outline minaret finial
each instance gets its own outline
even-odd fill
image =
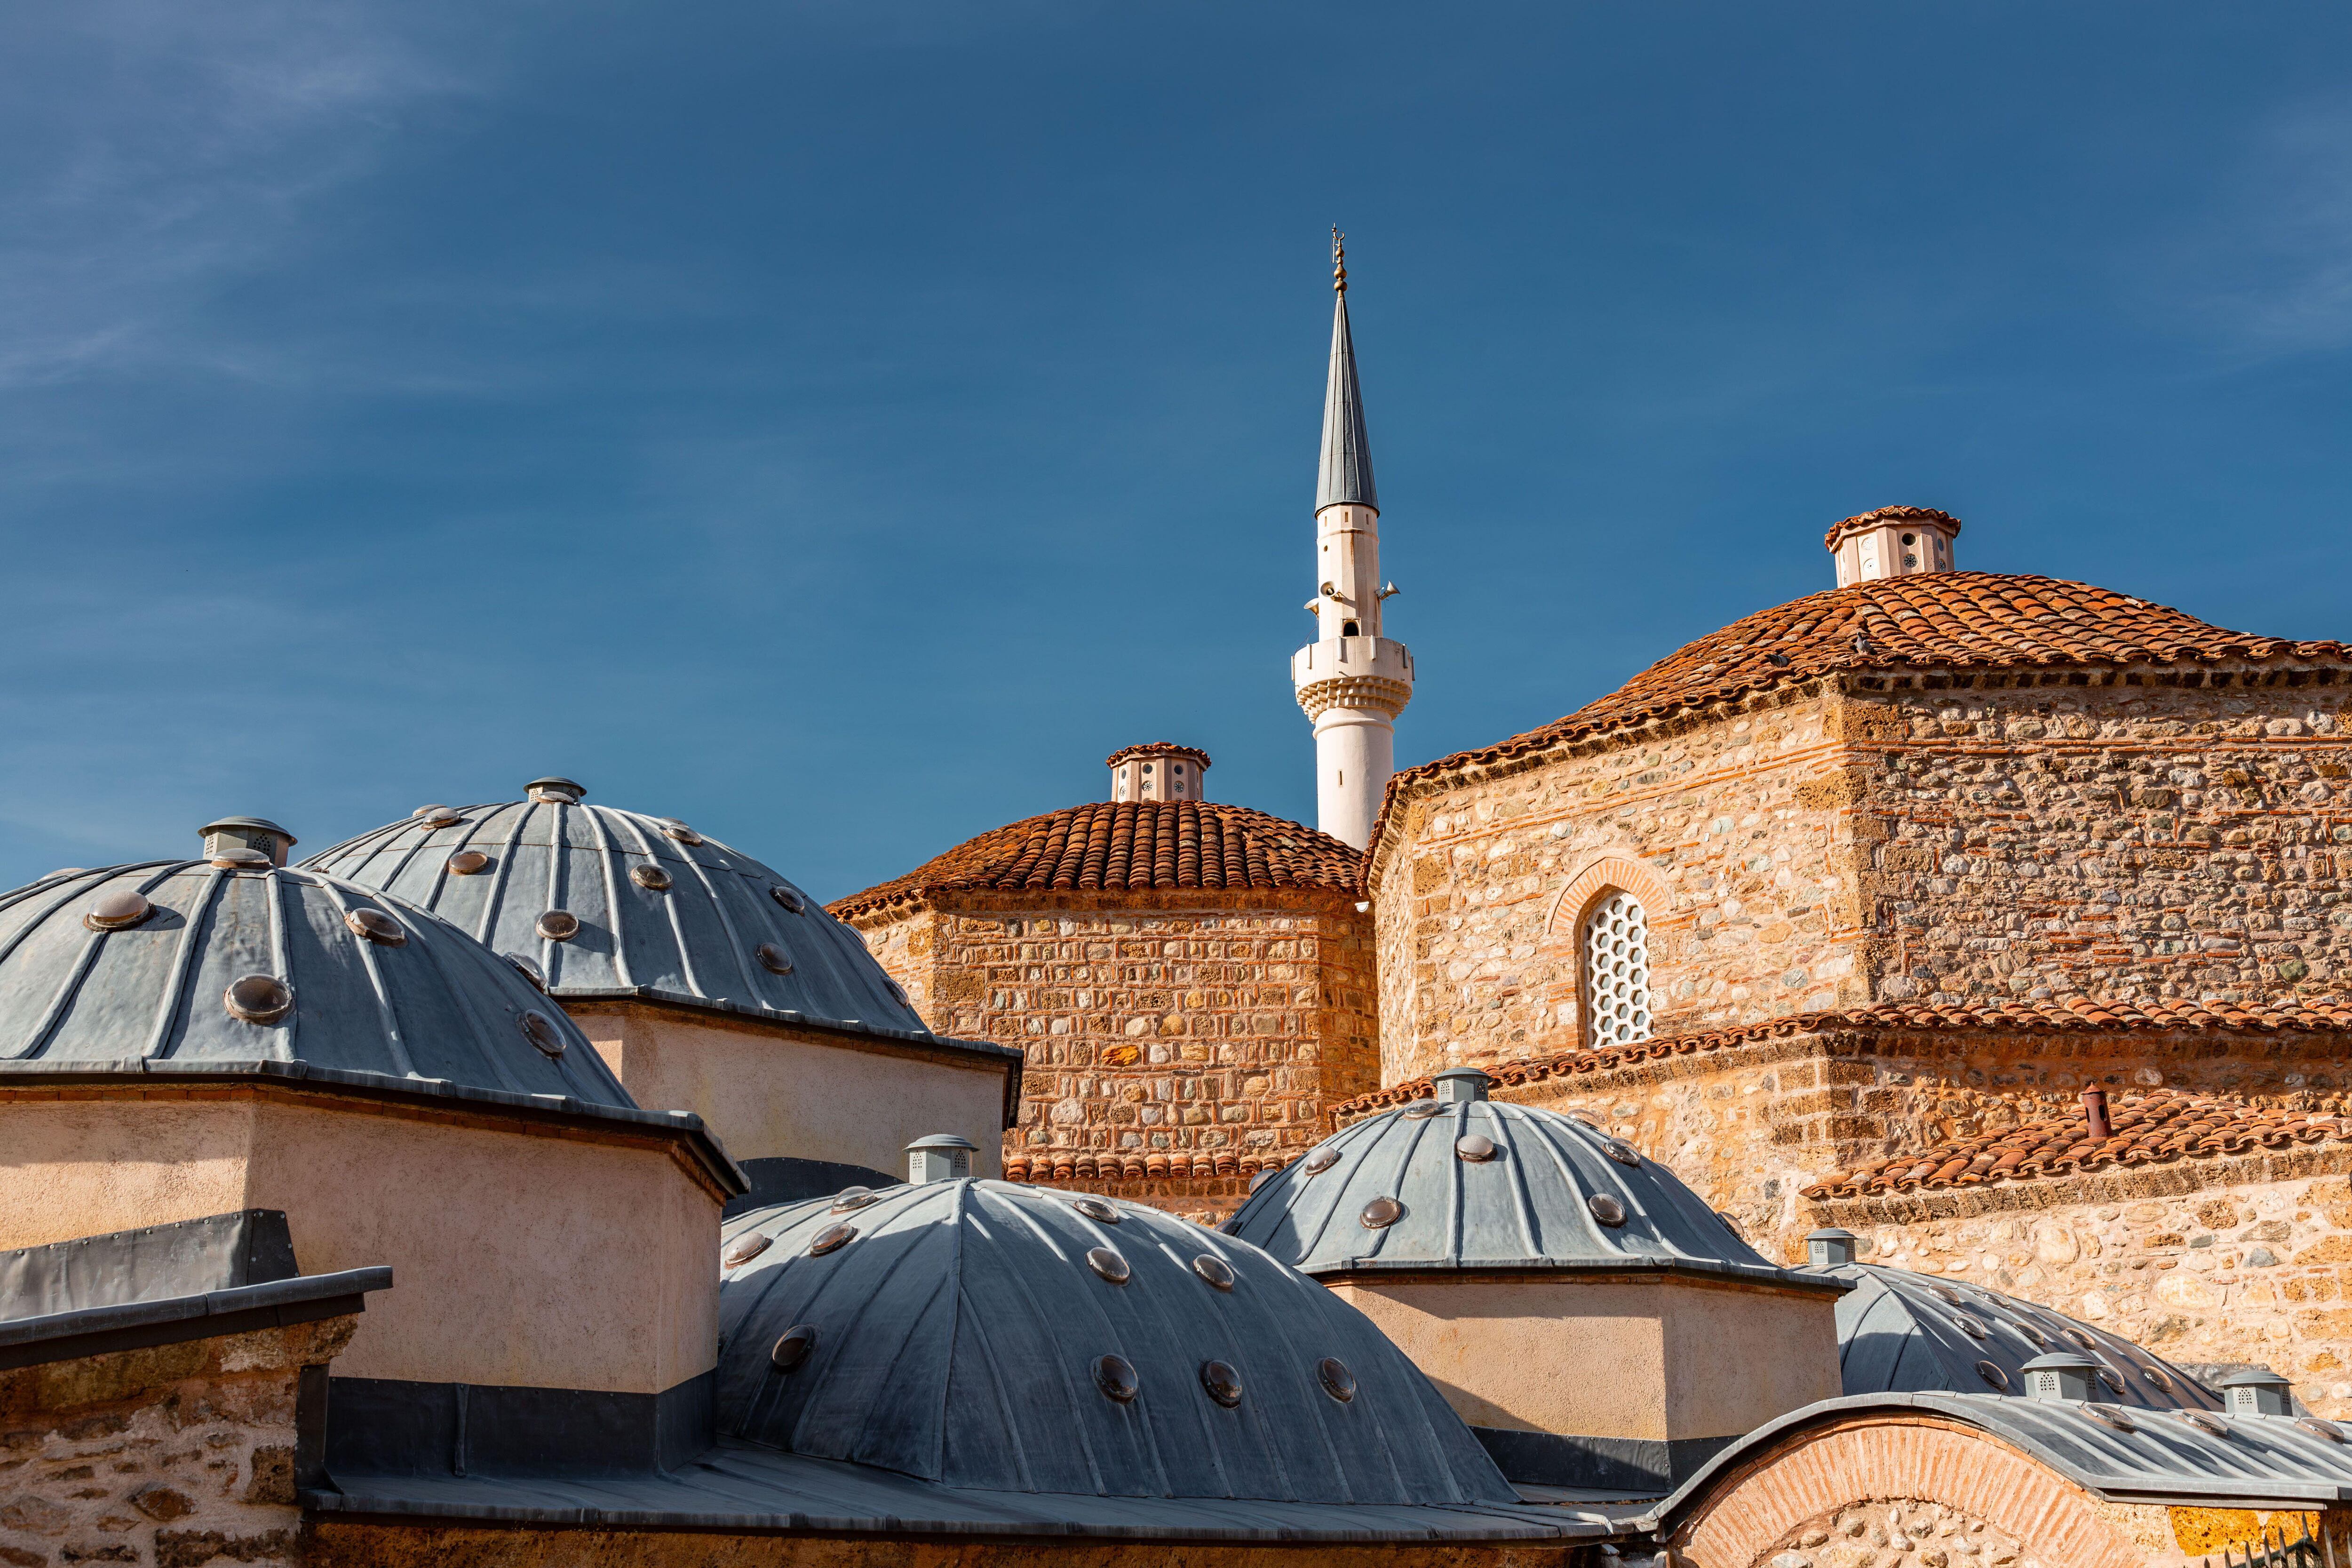
[[[1344,233],[1337,228],[1336,224],[1332,228],[1332,249],[1334,267],[1334,291],[1344,296],[1347,289],[1347,274],[1344,262]]]

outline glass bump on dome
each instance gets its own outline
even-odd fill
[[[1381,1229],[1391,1226],[1404,1215],[1404,1206],[1393,1197],[1383,1195],[1372,1199],[1365,1205],[1360,1215],[1360,1224],[1367,1229]]]
[[[581,922],[576,915],[562,910],[550,910],[540,915],[534,924],[534,931],[542,939],[553,942],[568,942],[577,935],[581,929]]]
[[[1340,1157],[1338,1149],[1327,1145],[1309,1153],[1301,1163],[1301,1168],[1305,1175],[1313,1176],[1329,1169],[1338,1163]]]
[[[664,819],[661,825],[663,832],[679,843],[691,847],[702,845],[704,840],[701,835],[683,822],[673,819]]]
[[[1071,1208],[1089,1218],[1104,1224],[1118,1225],[1120,1219],[1119,1211],[1105,1200],[1092,1195],[1081,1195],[1071,1200]]]
[[[345,923],[353,933],[373,943],[388,946],[404,946],[408,942],[408,932],[399,922],[381,910],[366,908],[356,908],[346,915]]]
[[[2123,1433],[2135,1433],[2139,1429],[2137,1423],[2121,1410],[2113,1405],[2099,1402],[2085,1401],[2075,1406],[2083,1414],[2100,1424]]]
[[[455,852],[446,858],[446,867],[453,875],[466,876],[478,874],[492,865],[491,857],[478,850],[467,849]]]
[[[427,830],[440,830],[460,825],[465,819],[460,814],[443,808],[435,808],[430,815],[420,814],[419,819]]]
[[[633,867],[630,872],[630,879],[638,887],[654,891],[667,890],[673,884],[673,879],[668,872],[658,866],[648,863]]]
[[[1088,1250],[1086,1255],[1086,1262],[1090,1270],[1102,1279],[1114,1285],[1125,1285],[1129,1281],[1131,1271],[1127,1259],[1114,1249],[1097,1247]]]
[[[836,1194],[830,1212],[838,1214],[853,1212],[878,1201],[879,1194],[870,1188],[859,1184],[845,1188]]]
[[[535,960],[524,955],[509,953],[500,955],[536,989],[543,994],[548,990],[544,974]]]
[[[761,967],[772,974],[788,975],[793,972],[793,960],[788,952],[779,943],[761,943],[755,950],[755,957]]]
[[[2201,1411],[2181,1408],[2172,1412],[2176,1417],[2210,1436],[2228,1436],[2229,1429],[2224,1424]]]
[[[2294,1425],[2329,1442],[2340,1444],[2347,1440],[2341,1427],[2331,1422],[2316,1416],[2297,1417]]]
[[[1471,1133],[1455,1139],[1454,1149],[1457,1158],[1466,1163],[1486,1163],[1495,1160],[1498,1151],[1493,1141],[1480,1134]]]
[[[1093,1364],[1093,1376],[1096,1386],[1106,1397],[1121,1404],[1133,1402],[1140,1389],[1135,1367],[1123,1357],[1114,1353],[1099,1356]]]
[[[1976,1370],[1984,1382],[1997,1391],[2006,1392],[2010,1385],[2010,1380],[2006,1372],[2000,1366],[1992,1362],[1980,1360],[1976,1364]]]
[[[1250,1179],[1248,1191],[1254,1194],[1267,1182],[1273,1179],[1278,1173],[1278,1167],[1267,1166],[1255,1173]]]
[[[1227,1363],[1213,1359],[1202,1363],[1199,1373],[1200,1382],[1204,1391],[1214,1403],[1225,1408],[1236,1407],[1243,1399],[1243,1387],[1238,1372]]]
[[[838,1250],[857,1236],[857,1227],[845,1224],[835,1224],[819,1232],[810,1242],[807,1251],[809,1257],[824,1256]]]
[[[777,885],[771,888],[771,895],[774,901],[791,913],[798,914],[805,912],[806,901],[800,894],[784,886]]]
[[[1952,1320],[1960,1330],[1971,1338],[1980,1340],[1985,1339],[1990,1331],[1987,1324],[1978,1318],[1964,1312],[1956,1314]]]
[[[2097,1342],[2085,1331],[2074,1328],[2070,1328],[2063,1331],[2066,1338],[2085,1351],[2092,1351],[2097,1349]]]
[[[1605,1142],[1604,1149],[1609,1157],[1620,1163],[1632,1167],[1639,1168],[1643,1158],[1631,1143],[1622,1139],[1612,1138]]]
[[[251,1024],[273,1024],[283,1018],[293,1008],[294,995],[291,987],[273,976],[251,974],[229,984],[224,994],[224,1006],[230,1016]]]
[[[1346,1403],[1354,1400],[1357,1389],[1356,1380],[1347,1365],[1336,1358],[1325,1357],[1318,1364],[1318,1380],[1324,1392],[1336,1401]]]
[[[1622,1226],[1626,1222],[1626,1214],[1622,1203],[1607,1194],[1594,1194],[1588,1199],[1588,1205],[1593,1216],[1603,1226],[1613,1227]]]
[[[551,1019],[536,1010],[526,1010],[518,1016],[517,1023],[523,1036],[542,1053],[551,1058],[560,1058],[566,1052],[568,1043]]]
[[[1405,1107],[1401,1114],[1407,1119],[1422,1120],[1439,1115],[1443,1109],[1434,1100],[1426,1100],[1414,1102]]]
[[[447,806],[436,803],[415,808],[412,813],[412,818],[422,821],[449,815]]]
[[[152,913],[154,906],[147,898],[131,888],[116,888],[101,895],[83,915],[83,925],[92,931],[114,931],[130,929],[142,923]]]
[[[737,1268],[754,1259],[772,1245],[772,1237],[755,1232],[740,1238],[729,1247],[722,1259],[723,1266],[730,1268]]]
[[[1232,1268],[1222,1259],[1209,1254],[1200,1254],[1192,1258],[1192,1269],[1200,1279],[1213,1288],[1222,1291],[1231,1291],[1234,1287],[1235,1276]]]
[[[800,1324],[788,1329],[776,1342],[770,1354],[771,1364],[779,1371],[789,1373],[803,1365],[809,1358],[816,1346],[817,1331],[813,1325]]]

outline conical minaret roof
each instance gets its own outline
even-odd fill
[[[1337,504],[1352,503],[1379,509],[1347,306],[1344,260],[1335,230],[1335,312],[1322,439],[1317,510]]]

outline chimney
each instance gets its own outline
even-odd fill
[[[1487,1099],[1491,1078],[1475,1068],[1456,1068],[1434,1074],[1433,1097],[1439,1105],[1452,1105]]]
[[[1851,1265],[1856,1263],[1859,1239],[1852,1231],[1832,1227],[1814,1230],[1806,1237],[1809,1268],[1824,1268]]]
[[[289,848],[297,841],[289,832],[273,822],[253,816],[232,816],[215,820],[201,828],[204,858],[216,863],[285,866]],[[266,858],[261,862],[246,859],[254,854]]]
[[[2089,1136],[2094,1142],[2103,1142],[2112,1137],[2112,1129],[2108,1115],[2105,1090],[2095,1086],[2084,1089],[2081,1096],[2084,1110]]]
[[[2083,1402],[2088,1399],[2097,1364],[2088,1357],[2072,1352],[2050,1352],[2026,1362],[2021,1369],[2025,1376],[2027,1395],[2037,1400]]]
[[[2223,1393],[2227,1414],[2235,1416],[2262,1415],[2288,1416],[2294,1413],[2293,1383],[2266,1367],[2253,1367],[2235,1373],[2221,1380],[2218,1385]]]
[[[929,1135],[908,1145],[909,1184],[919,1184],[937,1181],[969,1178],[971,1174],[971,1156],[978,1146],[960,1136],[943,1133]]]

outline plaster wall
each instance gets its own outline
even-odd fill
[[[929,1133],[956,1132],[979,1145],[974,1174],[1000,1174],[1006,1063],[972,1061],[763,1023],[635,1004],[590,1002],[565,1007],[640,1106],[688,1110],[700,1115],[735,1158],[791,1157],[844,1163],[887,1172],[904,1171],[906,1145]]]
[[[1429,1376],[1463,1420],[1475,1426],[1577,1436],[1667,1440],[1744,1434],[1775,1416],[1840,1392],[1832,1299],[1669,1279],[1513,1279],[1474,1277],[1338,1280],[1332,1290],[1365,1314]]]
[[[656,1141],[604,1141],[579,1127],[483,1121],[358,1102],[324,1105],[225,1094],[215,1097],[12,1100],[0,1109],[0,1250],[251,1207],[284,1209],[305,1273],[391,1265],[396,1288],[374,1298],[337,1371],[350,1376],[646,1393],[662,1392],[715,1364],[719,1199]]]

